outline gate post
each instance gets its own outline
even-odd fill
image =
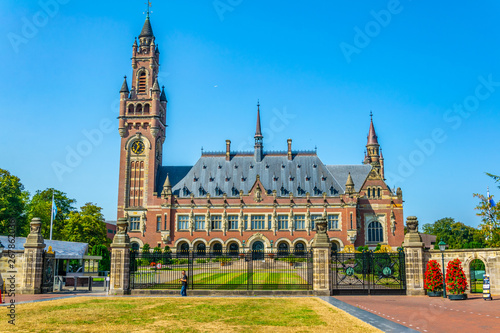
[[[408,231],[404,239],[403,245],[405,253],[406,281],[407,295],[425,295],[423,281],[424,283],[424,244],[418,231],[418,219],[414,216],[409,216],[406,223]]]
[[[41,233],[41,218],[33,218],[30,224],[30,232],[26,239],[24,246],[24,262],[23,267],[24,275],[21,292],[23,294],[38,294],[42,293],[43,265],[43,257],[45,245],[43,237]]]
[[[330,268],[331,244],[327,232],[327,221],[324,217],[315,219],[316,233],[312,243],[313,253],[313,289],[315,294],[318,295],[331,296],[332,275],[331,266]]]
[[[130,294],[130,239],[127,233],[128,226],[128,222],[126,218],[119,218],[117,222],[117,232],[114,237],[111,246],[111,260],[110,283],[110,294],[117,294],[119,295]]]

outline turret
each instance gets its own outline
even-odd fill
[[[355,192],[354,185],[351,175],[349,171],[348,176],[345,186],[345,193],[347,194],[351,194]]]
[[[163,186],[162,197],[165,198],[167,196],[172,194],[172,189],[171,184],[169,178],[169,176],[168,173]]]

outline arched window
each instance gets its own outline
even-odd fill
[[[136,242],[131,242],[131,246],[133,251],[139,251],[140,247],[138,243]]]
[[[377,190],[377,195],[380,200],[381,197],[381,190],[379,187]]]
[[[150,106],[149,104],[145,104],[144,107],[144,114],[149,114],[150,110]]]
[[[381,223],[377,221],[374,221],[369,223],[368,228],[368,242],[382,242],[383,240],[383,229]]]
[[[300,243],[302,242],[295,244],[295,254],[298,255],[303,255],[305,251],[305,247],[304,243]]]
[[[206,247],[204,243],[199,243],[196,247],[196,253],[199,255],[205,255],[206,251]]]
[[[134,105],[132,104],[130,104],[128,108],[128,113],[134,113]]]
[[[370,198],[371,196],[371,190],[369,187],[367,190],[367,197]]]
[[[218,243],[216,243],[213,245],[213,249],[214,253],[222,253],[222,244]]]
[[[138,84],[138,92],[139,94],[144,93],[146,93],[146,74],[147,73],[143,72],[139,75]]]
[[[285,242],[280,242],[278,246],[278,255],[287,255],[289,251],[289,248],[287,243]]]
[[[136,108],[136,113],[138,114],[142,114],[142,104],[138,104]]]

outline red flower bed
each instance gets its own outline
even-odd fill
[[[461,265],[461,261],[457,258],[449,262],[447,266],[446,277],[446,290],[451,294],[459,295],[464,293],[468,286],[467,280]]]
[[[440,265],[436,260],[430,260],[427,264],[424,281],[424,289],[428,291],[434,292],[443,290],[443,277]]]

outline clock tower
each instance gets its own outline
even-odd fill
[[[142,31],[132,46],[132,76],[130,82],[131,86],[130,90],[125,76],[120,92],[119,132],[121,139],[118,205],[118,217],[133,215],[144,216],[148,206],[152,205],[157,188],[156,177],[158,169],[162,162],[162,148],[165,138],[167,100],[163,87],[161,91],[158,81],[159,61],[159,52],[155,40],[148,12]]]

